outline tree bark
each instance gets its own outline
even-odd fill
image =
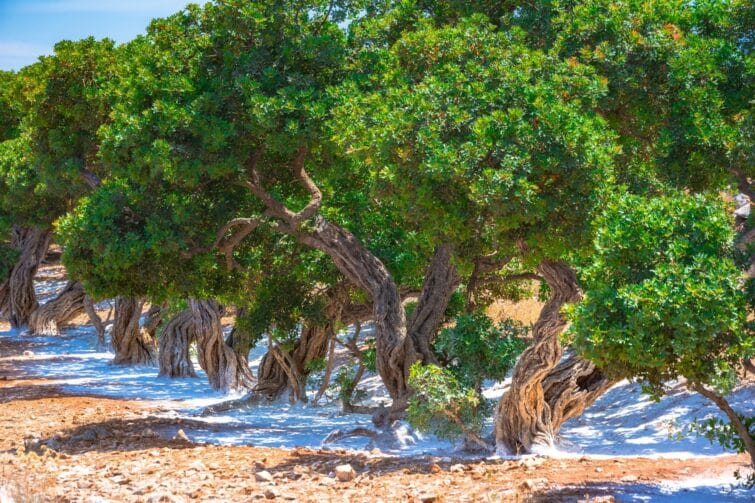
[[[563,423],[582,414],[585,410],[617,382],[608,378],[591,362],[572,353],[568,358],[564,358],[544,379],[542,384],[545,400],[551,412],[550,422],[553,434],[557,435]]]
[[[146,314],[145,321],[143,327],[150,336],[154,339],[156,338],[158,328],[159,328],[163,321],[163,312],[164,306],[152,304]]]
[[[207,374],[210,385],[213,389],[225,391],[254,388],[254,379],[245,358],[243,358],[225,343],[222,330],[221,319],[222,314],[220,306],[216,301],[191,299],[189,302],[194,321],[199,363]]]
[[[320,399],[325,393],[330,384],[333,368],[334,370],[335,358],[336,334],[333,334],[330,339],[326,367],[322,382],[312,402],[313,405],[317,405]]]
[[[306,387],[306,379],[309,372],[307,368],[309,362],[325,357],[329,342],[335,339],[338,326],[344,319],[344,313],[349,322],[365,312],[358,306],[348,305],[348,292],[345,286],[338,285],[326,291],[327,302],[324,312],[325,323],[319,324],[305,322],[299,338],[291,352],[284,353],[272,343],[268,352],[263,357],[258,370],[258,383],[254,391],[271,400],[277,398],[288,388],[291,401],[307,402]]]
[[[28,325],[31,314],[39,307],[34,289],[33,280],[38,268],[45,256],[51,236],[51,231],[45,229],[29,228],[14,226],[12,233],[12,245],[21,253],[7,280],[5,306],[0,306],[12,327],[18,328]]]
[[[726,414],[730,421],[732,426],[742,440],[744,445],[745,451],[749,454],[752,468],[755,468],[755,440],[750,434],[746,426],[724,397],[708,389],[701,384],[693,384],[692,388],[710,400]]]
[[[139,324],[144,302],[134,298],[118,297],[115,303],[115,316],[112,331],[112,345],[115,355],[113,362],[118,365],[150,365],[155,363],[155,341]]]
[[[452,295],[460,283],[460,279],[452,262],[452,249],[448,244],[437,247],[425,275],[423,286],[417,305],[408,324],[408,335],[414,346],[414,351],[421,359],[423,364],[437,364],[438,362],[431,348],[432,341],[445,317],[445,313]],[[414,361],[407,363],[410,368]],[[404,372],[408,377],[408,367]]]
[[[71,320],[85,311],[85,306],[84,302],[85,296],[83,285],[77,282],[69,282],[65,289],[53,299],[36,309],[32,314],[29,321],[29,330],[32,335],[42,335],[57,336],[61,334],[61,328]]]
[[[171,319],[162,331],[159,338],[159,346],[158,359],[160,371],[159,376],[174,378],[196,377],[196,373],[190,358],[190,347],[196,338],[195,322],[193,313],[191,309],[184,309]]]
[[[545,260],[538,267],[538,273],[545,279],[550,289],[550,296],[543,308],[533,330],[534,344],[525,350],[515,366],[509,391],[500,400],[496,414],[495,435],[497,446],[515,454],[529,452],[534,444],[553,446],[557,430],[554,426],[554,412],[546,399],[543,383],[549,374],[559,363],[562,353],[558,338],[567,325],[567,321],[561,313],[561,309],[565,304],[578,301],[581,296],[575,273],[566,263]],[[567,407],[567,400],[563,402],[551,398],[560,404],[562,415],[568,415],[576,409]]]

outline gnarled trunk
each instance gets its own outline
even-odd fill
[[[60,335],[62,326],[66,324],[71,320],[85,311],[85,294],[83,286],[77,282],[69,282],[65,289],[53,299],[36,309],[32,314],[29,321],[29,330],[31,334],[48,335],[55,336]]]
[[[12,231],[12,244],[20,253],[18,260],[11,270],[5,289],[5,294],[0,296],[0,302],[4,303],[0,308],[12,327],[17,328],[27,325],[31,314],[37,309],[38,305],[33,283],[33,279],[47,251],[51,235],[50,231],[45,229],[19,227],[15,226]]]
[[[408,325],[408,333],[416,352],[425,364],[438,364],[437,359],[431,349],[432,340],[438,331],[452,295],[460,283],[460,279],[452,262],[452,248],[448,245],[440,245],[436,250],[426,272],[421,293],[414,311]],[[407,362],[411,367],[412,362]],[[408,376],[408,368],[406,372]]]
[[[575,273],[566,263],[545,260],[538,267],[538,273],[545,279],[550,289],[550,296],[533,328],[534,344],[525,350],[514,368],[510,390],[501,398],[496,414],[495,435],[497,445],[511,453],[520,453],[529,452],[534,444],[552,446],[558,429],[554,422],[554,412],[546,398],[543,384],[546,378],[561,360],[562,351],[558,338],[567,325],[567,321],[561,313],[561,309],[565,304],[578,301],[581,296]],[[562,413],[570,414],[565,406]]]
[[[144,302],[138,299],[125,297],[118,297],[115,302],[115,316],[112,329],[112,347],[115,352],[114,363],[120,365],[150,365],[155,363],[155,340],[139,325]]]
[[[329,255],[340,272],[350,281],[370,293],[373,303],[373,316],[376,337],[377,369],[393,401],[405,402],[409,392],[407,384],[407,367],[419,358],[412,344],[406,344],[407,334],[406,320],[399,291],[390,273],[382,262],[365,248],[354,235],[322,218],[318,217],[314,236],[303,235],[299,237],[303,243],[318,249]]]
[[[290,391],[290,398],[291,402],[299,401],[306,402],[307,398],[305,386],[308,373],[307,364],[312,361],[324,357],[327,351],[328,343],[336,334],[336,330],[346,298],[343,291],[337,288],[328,292],[328,301],[324,314],[326,320],[324,324],[314,324],[306,323],[303,328],[301,334],[292,351],[284,352],[273,343],[263,358],[260,364],[258,372],[258,383],[254,391],[270,399],[276,398],[287,389]]]
[[[544,398],[551,412],[550,422],[553,434],[557,435],[563,423],[582,414],[593,402],[607,391],[616,381],[609,379],[591,362],[574,354],[562,360],[544,379],[542,385],[544,393]]]
[[[197,377],[190,356],[190,347],[196,336],[194,315],[190,309],[184,309],[171,319],[162,331],[159,338],[159,349],[158,358],[160,370],[159,375],[172,378]]]
[[[254,385],[254,380],[245,358],[243,358],[225,343],[222,331],[221,318],[221,309],[217,301],[191,299],[189,302],[195,325],[199,364],[207,372],[209,383],[213,389],[225,391],[240,389],[252,389]]]

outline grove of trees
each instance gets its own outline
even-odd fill
[[[520,453],[556,443],[562,423],[577,416],[621,378],[637,379],[656,397],[668,381],[681,378],[724,410],[743,449],[755,460],[752,423],[732,410],[725,398],[755,353],[752,318],[753,217],[735,221],[729,197],[739,192],[752,198],[755,173],[753,126],[755,9],[751,1],[534,0],[530,2],[431,0],[217,0],[152,22],[145,34],[123,45],[92,39],[59,42],[53,54],[17,72],[0,72],[0,316],[34,333],[55,334],[76,315],[86,312],[104,335],[94,301],[116,299],[111,338],[116,365],[158,364],[161,376],[194,377],[191,346],[215,390],[247,390],[243,404],[280,397],[306,402],[308,375],[321,368],[339,384],[345,409],[365,412],[351,402],[363,372],[374,367],[393,401],[390,407],[372,411],[379,426],[403,416],[442,435],[465,437],[468,447]],[[57,298],[39,307],[31,282],[52,241],[60,245],[71,282]],[[536,296],[545,302],[533,327],[489,320],[484,311],[495,299]],[[511,369],[511,384],[497,405],[485,404],[480,389],[486,379],[502,380]],[[335,344],[343,344],[354,358],[354,368],[331,368]],[[255,376],[247,361],[249,349],[262,340],[269,348]],[[372,327],[369,346],[341,334],[349,327]],[[234,331],[224,335],[220,318],[235,313]],[[494,415],[493,439],[483,437],[484,416]]]

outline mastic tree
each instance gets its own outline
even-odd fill
[[[558,363],[562,352],[557,338],[567,323],[559,313],[561,305],[579,299],[575,275],[564,259],[589,247],[590,221],[613,182],[612,157],[618,152],[607,124],[591,110],[607,89],[591,68],[572,61],[564,61],[528,46],[520,30],[500,31],[484,17],[478,15],[440,29],[429,22],[405,34],[383,53],[381,88],[363,91],[355,83],[353,98],[342,104],[337,115],[337,138],[344,150],[360,157],[385,187],[383,194],[423,224],[425,235],[435,242],[454,245],[456,253],[472,256],[494,253],[508,261],[514,274],[502,275],[501,280],[536,279],[548,284],[550,297],[533,332],[536,343],[522,354],[512,389],[499,407],[498,440],[514,452],[531,447],[533,440],[551,441],[562,421],[578,413],[607,386],[604,379],[581,379],[585,387],[578,386],[578,377],[591,374],[594,369],[588,362],[573,360],[553,378],[553,403],[545,403],[541,383]],[[555,410],[545,420],[539,415],[547,406]]]
[[[441,320],[436,308],[427,313],[424,306],[436,303],[435,289],[428,287],[418,303],[416,323],[408,336],[399,288],[389,269],[345,227],[349,222],[348,210],[339,212],[326,205],[336,186],[328,182],[356,168],[350,160],[337,157],[324,122],[336,99],[330,88],[342,81],[349,50],[341,24],[354,6],[312,1],[250,3],[237,1],[225,1],[192,8],[152,24],[146,36],[130,44],[132,72],[124,72],[112,125],[102,129],[101,160],[113,170],[153,196],[194,193],[210,186],[227,188],[223,201],[240,188],[246,191],[215,237],[194,243],[182,242],[186,247],[175,254],[190,257],[206,251],[207,243],[232,259],[237,248],[257,230],[287,235],[302,245],[324,252],[347,281],[366,291],[372,300],[377,331],[378,369],[392,396],[400,401],[407,396],[406,377],[417,352],[431,354],[425,334],[433,334]],[[435,285],[439,274],[446,284],[439,297],[449,297],[456,285],[450,266],[450,255],[440,246],[427,285]],[[169,185],[169,190],[155,192],[150,185]]]
[[[745,425],[724,397],[735,385],[741,360],[755,355],[755,335],[747,321],[749,304],[742,286],[743,278],[733,259],[734,235],[728,212],[715,199],[678,193],[662,197],[620,196],[607,207],[596,223],[595,254],[579,276],[585,289],[585,299],[571,310],[569,334],[575,347],[616,379],[637,379],[652,396],[660,398],[668,381],[684,378],[688,387],[707,397],[724,411],[755,464],[755,441]]]
[[[68,290],[79,302],[52,302],[37,321],[31,318],[37,306],[31,280],[46,252],[54,222],[74,205],[76,200],[98,183],[102,174],[96,158],[97,148],[96,130],[108,120],[109,108],[103,89],[113,72],[114,50],[112,41],[89,38],[77,42],[66,41],[56,44],[54,55],[41,57],[39,62],[23,69],[16,75],[12,92],[2,95],[11,97],[8,109],[13,111],[18,121],[11,136],[6,132],[0,156],[0,182],[3,192],[0,208],[3,220],[12,224],[15,243],[19,256],[8,283],[10,301],[7,315],[16,327],[32,322],[32,329],[48,327],[53,331],[77,312],[83,311],[83,292],[76,288]]]

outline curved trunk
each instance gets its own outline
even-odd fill
[[[164,306],[160,305],[151,305],[145,316],[145,321],[142,328],[154,339],[156,338],[157,330],[163,322],[163,312]]]
[[[190,347],[196,336],[194,317],[191,309],[185,309],[172,318],[161,332],[159,339],[159,345],[158,360],[160,369],[159,376],[175,378],[190,377],[197,377],[190,356]]]
[[[119,365],[149,365],[155,362],[155,341],[146,331],[141,328],[139,323],[144,302],[134,298],[118,297],[115,302],[115,316],[112,329],[112,345],[115,355],[113,362]]]
[[[62,326],[66,324],[71,320],[85,311],[85,294],[83,284],[76,282],[69,282],[65,289],[53,299],[36,309],[32,314],[29,321],[29,329],[31,334],[47,335],[54,336],[60,335]]]
[[[408,326],[408,333],[414,345],[415,352],[419,355],[422,360],[423,364],[438,364],[437,359],[431,349],[431,343],[444,319],[445,313],[452,295],[460,283],[460,279],[452,262],[452,249],[448,244],[437,247],[425,275],[422,291]]]
[[[252,389],[254,385],[254,380],[245,358],[241,356],[225,343],[222,330],[220,305],[215,300],[203,300],[191,299],[189,302],[194,321],[198,352],[199,365],[207,372],[209,383],[213,389],[225,391],[240,389]]]
[[[514,454],[529,452],[534,444],[552,446],[557,429],[554,425],[552,408],[546,400],[543,384],[547,376],[559,363],[562,353],[558,338],[567,325],[567,321],[561,313],[561,309],[565,304],[578,301],[581,296],[574,271],[565,262],[554,262],[545,260],[538,267],[538,272],[548,284],[550,289],[550,296],[533,328],[534,344],[525,350],[519,359],[514,369],[510,389],[501,399],[496,412],[495,435],[497,445]]]
[[[365,248],[354,235],[322,218],[318,217],[314,236],[300,236],[302,242],[318,249],[329,255],[340,272],[352,282],[371,294],[373,305],[373,316],[376,336],[377,370],[393,401],[405,402],[409,392],[407,384],[407,369],[418,357],[412,344],[407,344],[407,331],[405,313],[403,308],[399,291],[390,273],[382,262]]]
[[[51,234],[49,230],[33,228],[14,227],[12,233],[12,244],[21,254],[11,271],[7,283],[7,298],[4,311],[12,327],[17,328],[27,325],[31,314],[37,309],[38,305],[33,283],[33,279],[48,249]]]
[[[544,379],[542,384],[545,400],[551,412],[550,422],[553,434],[557,435],[563,423],[582,414],[593,402],[611,388],[616,381],[609,379],[591,362],[572,353],[568,358],[563,359]]]
[[[743,444],[744,450],[750,457],[751,468],[755,468],[755,439],[749,431],[747,426],[725,398],[717,393],[706,388],[704,385],[695,383],[690,387],[710,400],[721,410],[725,413],[729,420],[732,427],[740,438]]]
[[[408,379],[410,366],[417,360],[433,358],[429,346],[429,340],[436,330],[455,286],[455,272],[450,264],[450,248],[439,247],[428,271],[422,295],[417,307],[418,315],[413,320],[411,334],[407,329],[405,314],[400,293],[390,273],[382,262],[364,247],[355,236],[348,231],[318,216],[314,236],[299,235],[300,242],[318,249],[329,255],[340,272],[350,281],[371,294],[373,305],[373,319],[375,327],[377,370],[393,401],[392,410],[399,411],[404,409],[409,396]],[[443,285],[445,288],[436,288],[432,285]],[[435,302],[436,298],[446,302]]]

